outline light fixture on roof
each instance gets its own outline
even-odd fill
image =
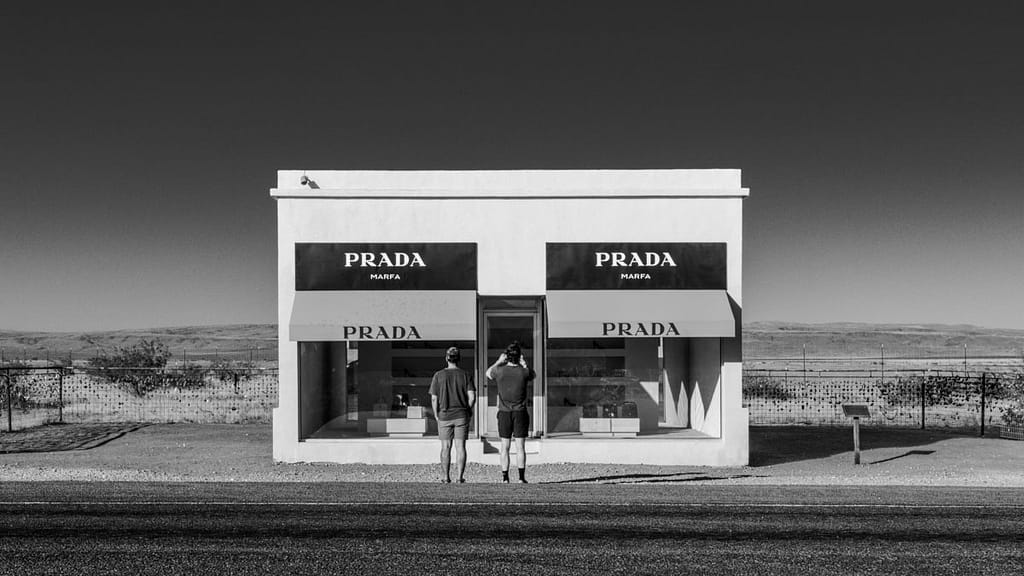
[[[312,189],[320,189],[316,182],[311,179],[304,173],[300,179],[300,185],[307,186]]]

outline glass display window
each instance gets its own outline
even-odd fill
[[[459,347],[461,354],[460,367],[467,371],[475,383],[475,343],[471,341],[331,341],[327,342],[299,342],[299,363],[300,439],[377,437],[398,438],[437,436],[436,419],[432,412],[429,388],[433,374],[447,365],[444,358],[446,349],[451,346]]]
[[[665,432],[667,428],[686,427],[669,425],[664,415],[679,411],[676,407],[668,408],[668,402],[674,397],[666,392],[667,373],[664,350],[673,349],[673,363],[684,365],[686,359],[679,356],[686,346],[664,346],[667,339],[651,338],[564,338],[547,340],[547,436],[552,437],[632,437]]]

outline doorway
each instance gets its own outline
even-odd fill
[[[530,437],[540,437],[544,430],[545,382],[542,324],[543,301],[541,297],[524,297],[520,298],[481,298],[481,348],[483,353],[479,354],[480,396],[482,402],[478,402],[478,417],[480,436],[494,438],[498,437],[497,422],[498,400],[496,387],[487,382],[486,371],[500,356],[511,342],[518,341],[528,364],[537,374],[532,384],[528,409],[530,416]]]

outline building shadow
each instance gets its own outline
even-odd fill
[[[674,483],[724,480],[757,477],[766,477],[748,474],[728,475],[709,475],[704,472],[673,472],[657,474],[647,473],[596,476],[585,478],[576,478],[565,480],[540,482],[544,484],[568,484],[591,483]]]
[[[866,463],[870,465],[879,464],[895,460],[909,456],[920,455],[930,455],[936,452],[933,450],[910,450],[901,455],[895,456],[888,458]]]
[[[750,426],[750,466],[757,467],[825,458],[853,451],[853,427],[793,426]],[[955,437],[973,436],[965,432],[890,428],[884,427],[874,428],[860,426],[860,446],[862,451],[880,448],[906,448],[907,452],[899,456],[876,462],[880,463],[912,455],[932,454],[935,450],[927,450],[926,446]]]

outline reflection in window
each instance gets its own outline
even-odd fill
[[[436,422],[430,406],[429,386],[434,372],[445,367],[444,352],[450,346],[458,346],[462,352],[461,367],[474,375],[474,343],[470,341],[366,341],[354,342],[334,341],[330,342],[299,342],[299,357],[300,438],[335,438],[376,436],[389,437],[417,437],[436,434]]]
[[[547,370],[548,394],[548,436],[578,435],[600,437],[634,436],[659,429],[661,365],[658,355],[659,338],[592,338],[588,339],[552,339],[548,341]]]

